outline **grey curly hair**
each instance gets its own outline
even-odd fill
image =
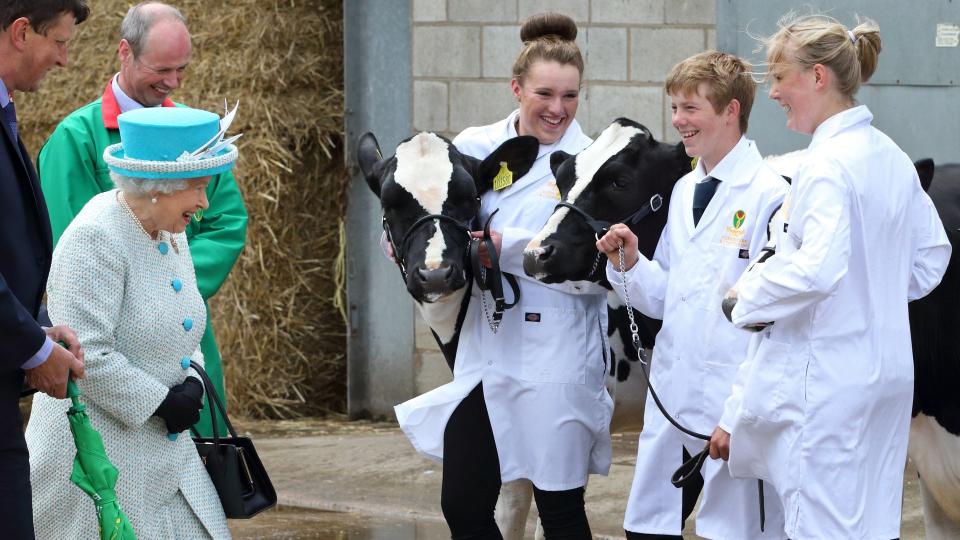
[[[157,192],[169,194],[186,189],[188,187],[186,179],[151,179],[132,177],[119,174],[111,171],[110,176],[115,186],[121,191],[133,194],[146,194],[152,192]]]

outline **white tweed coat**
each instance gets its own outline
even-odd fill
[[[185,234],[174,235],[180,253],[170,248],[165,255],[158,248],[158,242],[148,238],[118,201],[116,189],[93,197],[65,231],[54,252],[47,290],[49,315],[54,323],[73,327],[85,351],[86,379],[78,381],[93,426],[102,434],[110,461],[121,471],[116,490],[119,502],[140,540],[183,538],[230,538],[218,496],[187,432],[170,442],[164,422],[153,415],[171,387],[183,381],[188,373],[181,368],[181,358],[188,357],[203,364],[199,344],[205,328],[205,307],[197,288],[194,270]],[[92,500],[69,480],[76,451],[65,414],[70,402],[36,394],[26,435],[30,456],[36,538],[96,538],[96,514]]]

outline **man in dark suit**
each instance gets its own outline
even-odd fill
[[[82,351],[73,331],[66,327],[43,328],[37,321],[52,255],[49,218],[34,167],[19,137],[12,91],[36,91],[47,72],[55,66],[65,66],[67,62],[67,45],[77,25],[86,19],[89,11],[85,0],[0,0],[0,111],[0,258],[0,522],[4,538],[34,539],[28,457],[18,403],[24,376],[31,386],[54,397],[65,398],[67,376],[83,377]],[[56,342],[66,343],[67,349]]]

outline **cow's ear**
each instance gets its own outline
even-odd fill
[[[935,164],[933,158],[924,158],[914,162],[923,190],[927,192],[933,180]]]
[[[379,197],[380,193],[382,180],[381,176],[385,161],[382,156],[380,148],[375,136],[372,133],[368,132],[360,137],[357,147],[357,161],[363,175],[370,189]]]
[[[534,136],[519,136],[507,140],[496,149],[485,159],[481,161],[477,167],[474,177],[477,185],[478,194],[484,193],[492,187],[493,181],[501,169],[501,163],[505,163],[512,174],[512,179],[516,181],[523,177],[532,167],[537,158],[539,150],[539,142]]]
[[[551,154],[550,159],[550,165],[551,171],[554,177],[557,178],[557,172],[560,166],[568,159],[573,156],[563,151],[556,151]]]

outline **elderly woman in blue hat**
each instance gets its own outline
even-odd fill
[[[188,367],[190,359],[204,364],[199,348],[206,317],[184,231],[193,216],[207,208],[206,188],[211,176],[231,168],[239,155],[236,147],[222,139],[221,120],[216,114],[188,108],[145,108],[119,115],[121,143],[107,148],[104,157],[117,188],[92,198],[67,228],[55,250],[47,290],[49,314],[54,323],[74,327],[86,354],[86,379],[78,381],[93,426],[103,435],[108,456],[120,472],[116,488],[118,501],[140,539],[230,538],[220,500],[189,435],[173,437],[198,421],[204,387]],[[88,496],[69,481],[75,450],[65,414],[70,402],[36,395],[26,436],[30,452],[35,527],[37,538],[89,538],[97,529],[97,516]]]

